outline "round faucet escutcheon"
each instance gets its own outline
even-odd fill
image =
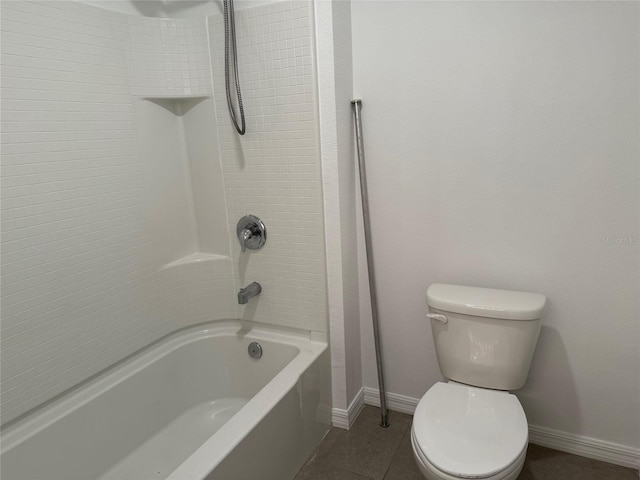
[[[243,253],[248,249],[255,250],[262,248],[266,244],[267,232],[266,227],[263,221],[259,217],[249,214],[242,217],[237,224],[237,236]]]

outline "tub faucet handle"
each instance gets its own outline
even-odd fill
[[[246,252],[247,245],[246,244],[248,240],[252,237],[252,231],[246,228],[241,231],[239,238],[241,246],[241,250],[242,252]]]
[[[246,252],[246,248],[253,250],[261,248],[266,242],[266,227],[262,221],[257,217],[253,215],[246,215],[239,220],[237,226],[237,236],[240,243],[242,252]]]

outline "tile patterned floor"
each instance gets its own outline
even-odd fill
[[[411,416],[390,412],[390,428],[384,429],[379,427],[379,408],[366,406],[350,431],[332,428],[312,457],[296,476],[296,480],[424,480],[414,462],[410,439]],[[638,471],[573,455],[533,445],[529,445],[525,467],[517,480],[639,480]]]

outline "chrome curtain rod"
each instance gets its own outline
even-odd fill
[[[379,387],[381,415],[381,420],[380,425],[385,428],[389,426],[385,391],[378,315],[378,311],[372,250],[368,197],[365,166],[365,159],[361,117],[362,99],[354,99],[351,102],[354,110],[355,126],[361,193],[364,230],[371,305],[377,370]]]

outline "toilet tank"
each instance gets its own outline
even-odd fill
[[[517,390],[525,384],[538,337],[547,297],[540,294],[445,284],[432,284],[427,291],[427,301],[436,351],[441,372],[446,378],[465,384],[497,390]]]

